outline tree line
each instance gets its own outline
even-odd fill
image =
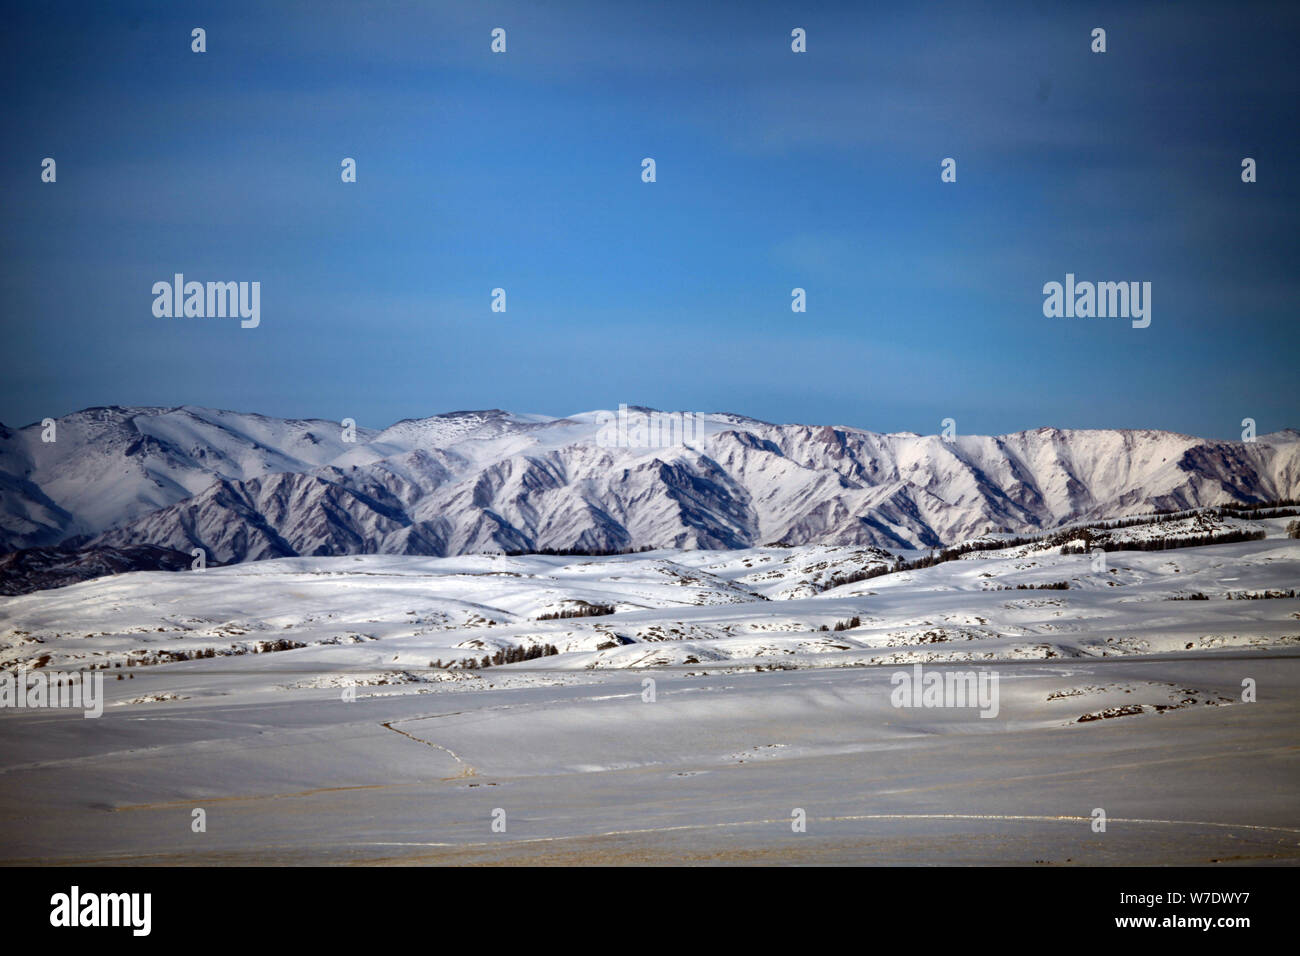
[[[593,604],[582,601],[580,607],[541,614],[535,619],[539,621],[567,619],[611,615],[615,612],[614,606],[605,604]]]
[[[554,656],[560,652],[553,644],[538,644],[526,648],[519,646],[502,649],[491,655],[486,655],[477,659],[472,657],[444,662],[440,659],[430,661],[430,668],[443,669],[457,668],[466,669],[485,669],[491,666],[497,666],[533,660],[546,656]]]

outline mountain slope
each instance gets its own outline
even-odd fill
[[[564,549],[615,551],[649,546],[694,549],[742,548],[771,543],[930,548],[995,530],[1024,533],[1078,520],[1167,509],[1289,498],[1300,495],[1300,434],[1288,429],[1250,443],[1209,440],[1160,431],[1040,429],[1001,436],[941,437],[875,433],[844,427],[772,424],[729,414],[701,415],[699,435],[685,444],[657,448],[611,447],[599,412],[558,419],[493,410],[405,420],[380,431],[357,428],[353,442],[340,425],[200,408],[90,408],[56,420],[56,442],[42,442],[40,425],[0,430],[0,550],[87,543],[111,548],[148,544],[185,551],[201,546],[214,564],[274,557],[375,552],[444,555],[489,551]]]

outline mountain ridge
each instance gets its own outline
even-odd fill
[[[170,407],[95,406],[55,419],[56,442],[44,443],[41,424],[0,429],[0,551],[78,544],[115,548],[150,545],[187,553],[198,546],[214,564],[300,555],[383,553],[440,555],[541,549],[740,548],[771,541],[906,548],[946,545],[992,528],[1017,533],[1049,529],[1073,520],[1294,497],[1300,494],[1300,433],[1291,428],[1236,443],[1152,429],[1062,429],[1049,426],[997,436],[878,433],[850,426],[776,424],[732,413],[698,414],[690,441],[659,447],[629,447],[628,434],[608,431],[613,412],[593,411],[558,418],[489,408],[405,419],[381,429],[353,426],[353,441],[340,423],[319,419],[292,419],[186,405]],[[685,415],[632,406],[626,416]]]

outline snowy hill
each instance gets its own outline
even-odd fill
[[[1090,556],[1016,544],[827,588],[844,570],[877,568],[891,556],[855,545],[664,551],[589,558],[535,555],[293,557],[175,573],[138,571],[0,600],[0,673],[89,672],[103,679],[99,720],[74,707],[0,707],[0,770],[10,796],[0,858],[5,863],[307,863],[725,861],[899,863],[958,862],[1124,864],[1297,861],[1295,728],[1300,715],[1300,542],[1285,535],[1290,515],[1245,521],[1266,537],[1163,551],[1113,550],[1100,570]],[[943,683],[977,679],[993,691],[987,700],[900,701],[900,683],[921,676]],[[1184,527],[1212,537],[1220,525],[1177,519],[1115,529],[1123,543],[1148,543]],[[221,822],[197,841],[188,823],[196,805]],[[1091,830],[1093,805],[1111,809],[1109,836]],[[808,832],[791,831],[791,807],[807,810]],[[507,833],[489,829],[500,807],[510,815]]]
[[[666,550],[605,557],[472,555],[442,558],[395,555],[284,558],[199,571],[126,573],[0,601],[0,666],[111,667],[282,650],[285,666],[394,669],[411,681],[443,681],[442,667],[505,651],[550,648],[547,669],[575,670],[680,665],[854,666],[915,661],[1072,658],[1219,648],[1290,646],[1300,640],[1296,597],[1242,604],[1230,594],[1292,594],[1300,575],[1300,542],[1285,536],[1286,517],[1252,522],[1266,538],[1165,551],[1114,552],[1103,569],[1087,555],[1061,554],[1059,548],[999,547],[919,569],[889,571],[893,556],[871,548],[818,545],[719,552]],[[866,568],[889,573],[829,588],[835,574]],[[1179,524],[1173,522],[1122,531],[1135,543],[1143,532]],[[594,608],[602,612],[557,619],[556,614]]]

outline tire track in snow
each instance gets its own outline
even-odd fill
[[[453,777],[439,779],[447,780],[478,776],[478,771],[466,762],[457,754],[448,747],[417,737],[393,726],[395,720],[380,723],[384,728],[427,746],[443,751],[452,757],[462,768],[460,773]],[[435,717],[455,716],[456,714],[429,715]],[[415,719],[430,719],[427,717]]]

